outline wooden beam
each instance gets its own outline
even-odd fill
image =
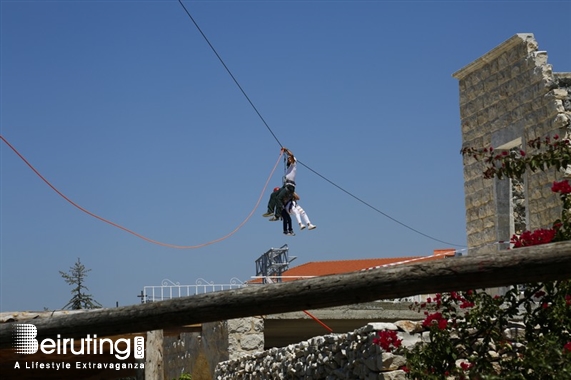
[[[89,334],[105,336],[162,329],[190,324],[209,322],[251,316],[331,307],[424,294],[504,286],[524,283],[566,279],[571,278],[571,241],[516,249],[507,251],[389,267],[340,275],[333,275],[276,284],[257,285],[234,290],[222,291],[163,301],[109,309],[96,310],[84,313],[31,321],[38,329],[38,339],[53,338],[58,334],[67,338],[81,338]],[[0,325],[0,348],[12,346],[12,322]]]

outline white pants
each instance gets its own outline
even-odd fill
[[[298,224],[302,224],[302,218],[306,225],[310,225],[311,223],[306,213],[303,208],[296,203],[295,202],[289,210],[289,213],[295,215],[296,218],[298,222]]]

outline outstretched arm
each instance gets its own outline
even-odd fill
[[[296,162],[296,159],[292,152],[288,149],[282,146],[281,151],[286,153],[288,157],[287,158],[288,166]]]
[[[294,156],[292,152],[288,149],[284,147],[283,148],[282,146],[281,151],[286,153],[289,157],[294,158]]]

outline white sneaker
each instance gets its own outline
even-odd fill
[[[304,224],[300,223],[299,222],[300,230],[304,230],[306,227]]]
[[[310,223],[309,225],[308,223],[308,230],[311,230],[316,228],[316,226]]]

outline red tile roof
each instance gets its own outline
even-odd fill
[[[295,280],[305,277],[321,276],[346,273],[367,269],[391,265],[396,265],[435,260],[453,256],[456,253],[454,249],[434,250],[434,256],[419,256],[392,258],[383,258],[363,259],[347,260],[327,261],[309,262],[289,269],[282,274],[282,282]],[[261,277],[251,281],[253,283],[258,283],[262,282]]]
[[[389,258],[367,259],[347,260],[329,261],[311,262],[294,267],[284,272],[283,276],[322,276],[326,275],[346,273],[383,265],[387,265],[409,259],[413,259],[413,257],[408,257],[406,258]]]

